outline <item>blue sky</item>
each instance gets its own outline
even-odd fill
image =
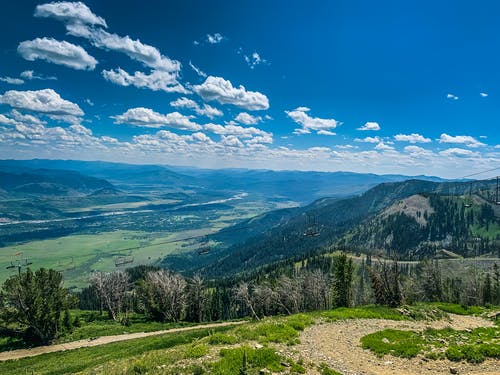
[[[423,1],[415,2],[389,1],[290,1],[285,4],[279,1],[128,1],[42,2],[25,0],[2,5],[0,52],[0,158],[44,158],[102,160],[224,168],[233,167],[417,174],[457,177],[500,166],[500,139],[497,122],[500,117],[500,5],[495,1]]]

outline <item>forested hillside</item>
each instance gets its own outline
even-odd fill
[[[473,251],[458,251],[464,255],[473,255],[488,252],[491,246],[496,244],[496,219],[488,202],[495,186],[495,181],[474,181],[475,203],[466,208],[465,200],[458,197],[467,196],[471,188],[471,182],[440,183],[416,180],[381,184],[356,197],[345,199],[323,198],[301,209],[276,211],[245,222],[211,237],[220,243],[208,257],[193,256],[188,263],[176,256],[167,256],[163,261],[163,266],[186,272],[193,272],[200,269],[213,276],[239,272],[284,259],[327,251],[333,247],[355,251],[370,252],[377,250],[388,252],[396,251],[400,256],[421,259],[420,254],[433,256],[440,247],[434,244],[423,253],[411,251],[428,238],[455,244],[463,240],[463,235],[453,237],[454,233],[464,233],[469,226],[468,238],[475,243],[469,246]],[[415,194],[427,194],[435,207],[435,214],[420,212],[421,216],[427,216],[431,223],[426,232],[414,218],[400,213],[385,215],[383,210]],[[390,236],[392,229],[397,232],[396,236]],[[389,236],[391,241],[384,245]]]
[[[499,218],[494,209],[495,206],[478,195],[464,197],[456,196],[443,196],[434,193],[414,196],[401,200],[374,217],[367,220],[349,232],[337,243],[338,247],[358,251],[366,251],[379,252],[384,255],[395,254],[401,257],[412,259],[421,259],[435,257],[452,257],[456,254],[463,256],[477,256],[487,254],[498,254],[500,250],[499,242],[500,234]]]

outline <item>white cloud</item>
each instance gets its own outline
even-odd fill
[[[54,18],[61,21],[65,24],[68,34],[78,37],[82,37],[88,39],[95,47],[123,53],[132,59],[140,62],[146,66],[154,69],[177,74],[181,68],[180,62],[169,58],[161,54],[157,48],[143,43],[139,40],[134,40],[127,35],[123,37],[116,34],[110,33],[99,27],[106,27],[106,23],[104,19],[95,15],[87,6],[82,3],[61,2],[59,3],[51,3],[38,6],[34,16]]]
[[[46,124],[46,122],[35,116],[30,114],[23,114],[18,111],[14,109],[14,110],[11,111],[10,115],[17,121],[24,124],[30,124],[41,125]]]
[[[243,148],[244,146],[242,142],[235,136],[234,135],[230,135],[228,136],[222,136],[221,139],[221,143],[226,146],[230,147]]]
[[[236,121],[241,123],[245,125],[253,125],[257,124],[262,121],[262,117],[260,116],[254,116],[246,112],[240,112],[235,118]]]
[[[470,157],[479,156],[479,153],[464,149],[458,148],[451,148],[440,152],[439,154],[444,156],[453,157]]]
[[[251,69],[253,69],[258,65],[267,63],[267,61],[260,56],[257,52],[253,52],[250,56],[244,55],[244,59]]]
[[[0,77],[0,81],[5,82],[9,84],[18,85],[24,84],[24,80],[17,78],[7,77],[8,76],[4,77]]]
[[[35,17],[48,17],[56,19],[65,23],[94,25],[107,27],[106,23],[104,19],[95,15],[83,2],[53,2],[51,3],[43,4],[37,6],[34,13]]]
[[[358,128],[357,129],[357,130],[364,131],[376,131],[380,130],[380,125],[376,122],[366,122],[362,127]]]
[[[414,156],[428,156],[432,155],[432,152],[431,151],[418,146],[405,146],[404,149],[406,152],[411,154]]]
[[[299,107],[292,111],[285,111],[288,117],[290,117],[293,121],[302,126],[302,128],[295,129],[294,134],[308,134],[312,130],[318,131],[325,130],[331,131],[331,129],[334,129],[341,124],[341,123],[334,119],[324,119],[310,116],[306,113],[310,111],[310,109],[306,107]]]
[[[132,59],[140,62],[146,66],[155,69],[167,72],[178,73],[181,68],[180,62],[171,59],[161,54],[157,48],[143,43],[139,40],[133,40],[128,36],[122,37],[116,34],[109,33],[101,29],[91,30],[91,33],[82,35],[80,30],[70,31],[70,34],[77,34],[74,36],[86,36],[87,34],[91,42],[96,47],[123,53]]]
[[[45,76],[38,74],[34,74],[36,73],[32,70],[27,70],[25,71],[24,71],[19,75],[23,78],[27,80],[57,80],[57,78],[53,76]]]
[[[414,143],[428,143],[432,140],[421,135],[416,133],[413,133],[408,135],[402,134],[398,134],[394,136],[395,141]]]
[[[7,125],[16,125],[17,123],[18,122],[14,120],[10,118],[9,118],[2,114],[0,114],[0,124]]]
[[[140,127],[156,128],[167,127],[175,128],[181,130],[197,131],[202,129],[201,126],[191,121],[191,117],[183,115],[178,112],[173,112],[165,115],[156,112],[151,109],[142,107],[129,109],[121,115],[113,116],[116,124],[127,124]]]
[[[222,116],[223,112],[218,109],[207,104],[203,104],[203,107],[199,107],[201,106],[193,100],[185,97],[182,97],[170,102],[170,105],[175,108],[185,108],[190,109],[194,111],[199,115],[205,116],[211,118],[211,119],[215,117]]]
[[[94,102],[88,98],[84,100],[85,102],[86,103],[90,106],[94,106]]]
[[[258,92],[247,91],[244,86],[234,87],[230,81],[220,77],[209,76],[203,84],[193,86],[192,89],[206,101],[217,101],[222,104],[231,104],[249,110],[267,110],[269,107],[269,102],[266,96]]]
[[[480,96],[483,97],[488,97],[488,94],[484,92],[480,92]]]
[[[196,66],[190,61],[189,62],[189,66],[194,70],[197,75],[203,78],[206,78],[207,76],[207,74],[201,70],[201,69]]]
[[[0,104],[5,104],[18,109],[27,110],[50,115],[59,115],[82,116],[84,113],[78,105],[67,100],[61,98],[58,93],[51,89],[42,89],[44,90],[32,91],[21,91],[11,90],[6,92],[2,95],[0,95]]]
[[[235,125],[228,125],[224,126],[216,124],[207,124],[203,126],[204,130],[223,136],[221,135],[227,136],[231,135],[236,136],[240,138],[253,138],[257,136],[265,137],[263,139],[271,140],[271,142],[265,142],[268,143],[272,143],[272,133],[269,133],[257,128],[253,127],[243,127]]]
[[[375,147],[376,150],[385,151],[395,150],[393,149],[395,148],[386,144],[382,141],[375,146]]]
[[[447,99],[456,100],[460,99],[459,98],[459,97],[453,94],[449,93],[446,95]]]
[[[33,61],[38,59],[47,61],[52,63],[69,67],[80,70],[93,70],[97,64],[97,60],[91,56],[81,47],[65,41],[58,41],[52,38],[37,38],[30,41],[24,41],[20,43],[17,49],[18,53],[25,59],[29,61]]]
[[[224,40],[224,36],[219,33],[216,33],[212,34],[207,34],[206,37],[206,41],[210,44],[216,44],[220,43]]]
[[[359,138],[354,139],[355,142],[374,143],[379,143],[383,141],[377,136],[375,137],[366,137],[361,139]]]
[[[485,146],[485,144],[481,142],[480,142],[471,136],[466,136],[462,135],[456,136],[451,136],[447,134],[443,133],[440,137],[439,142],[440,143],[464,144],[468,147],[474,148],[476,147]]]
[[[326,130],[321,130],[317,131],[318,136],[319,135],[323,135],[332,136],[337,135],[335,134],[337,133]]]
[[[103,70],[102,74],[105,79],[115,84],[122,86],[134,86],[138,88],[146,88],[155,91],[160,91],[182,93],[186,94],[187,90],[177,81],[177,75],[166,71],[154,70],[149,74],[137,71],[132,75],[120,68],[113,70]]]

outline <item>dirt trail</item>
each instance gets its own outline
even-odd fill
[[[229,322],[205,324],[189,327],[177,328],[166,330],[147,332],[141,332],[126,334],[99,337],[95,339],[85,339],[61,344],[57,344],[37,347],[29,349],[22,349],[4,352],[0,352],[0,361],[4,361],[9,360],[35,356],[48,353],[70,350],[87,347],[91,347],[103,345],[116,342],[153,336],[161,335],[171,333],[182,332],[210,328],[214,328],[237,325],[248,323],[245,321],[238,321],[236,322]]]
[[[290,350],[295,353],[289,353],[297,358],[302,358],[307,362],[318,364],[323,362],[345,375],[377,375],[400,374],[410,375],[431,374],[450,374],[450,368],[456,369],[458,374],[500,374],[500,360],[488,360],[478,365],[469,364],[463,362],[457,363],[446,360],[427,360],[422,357],[418,357],[411,359],[404,359],[387,355],[382,358],[377,357],[369,351],[361,348],[360,338],[368,334],[388,328],[419,331],[429,327],[438,329],[449,327],[459,330],[493,326],[491,321],[476,317],[454,315],[450,314],[450,320],[428,321],[417,322],[411,321],[395,321],[376,319],[368,319],[348,320],[314,325],[306,329],[300,337],[302,343]],[[320,374],[314,370],[311,370],[308,374]]]

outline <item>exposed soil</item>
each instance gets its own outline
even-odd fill
[[[421,356],[410,359],[400,358],[388,355],[379,358],[371,352],[361,348],[360,339],[365,335],[389,328],[405,330],[421,331],[428,327],[439,329],[449,327],[459,330],[493,326],[492,322],[483,318],[450,314],[450,320],[428,321],[396,321],[377,319],[368,319],[346,320],[330,323],[323,323],[311,326],[302,333],[300,338],[301,344],[291,348],[283,348],[282,350],[297,360],[301,358],[307,363],[311,362],[317,364],[324,362],[334,369],[346,375],[363,374],[377,375],[398,374],[418,375],[423,374],[450,374],[452,369],[456,370],[458,374],[500,374],[500,361],[490,359],[480,364],[471,364],[464,362],[452,362],[448,360],[427,360]],[[308,371],[309,374],[320,374],[313,369]]]

